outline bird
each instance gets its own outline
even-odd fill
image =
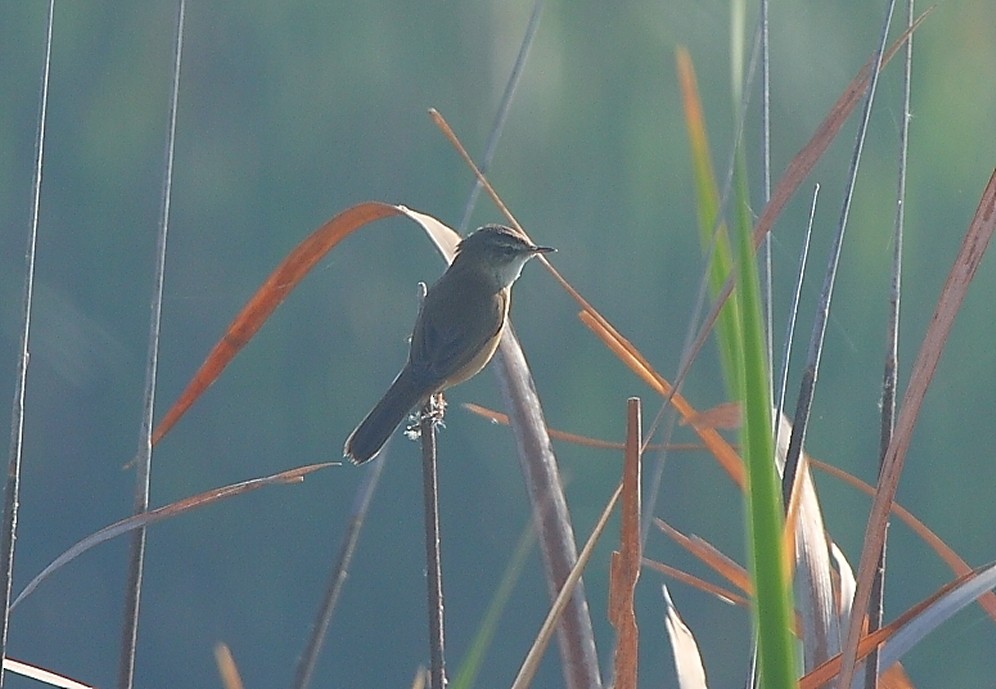
[[[535,256],[556,251],[552,248],[533,244],[521,231],[502,225],[493,224],[480,227],[457,244],[455,257],[446,271],[426,292],[414,324],[406,363],[381,399],[348,437],[344,445],[344,457],[354,464],[362,464],[376,457],[387,440],[412,410],[425,404],[432,396],[469,379],[482,370],[494,355],[508,319],[512,285],[520,275],[525,264]]]

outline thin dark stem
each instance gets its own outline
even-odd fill
[[[378,485],[388,453],[383,450],[377,459],[370,463],[357,492],[348,529],[331,572],[325,593],[305,648],[296,666],[292,689],[305,689],[310,682],[314,669],[337,603],[347,576],[350,564],[374,493]]]
[[[420,413],[420,432],[422,452],[425,537],[427,576],[427,598],[429,630],[431,689],[445,689],[446,683],[444,643],[444,621],[439,526],[435,423],[438,417],[431,398]]]
[[[906,44],[903,77],[903,115],[899,135],[898,177],[896,211],[894,223],[892,275],[887,322],[886,349],[883,376],[883,389],[880,434],[880,472],[893,437],[895,423],[898,359],[901,284],[903,255],[904,217],[908,160],[908,139],[909,135],[913,39],[912,34]],[[884,538],[869,601],[869,633],[881,628],[884,615],[884,579],[886,563],[887,538]],[[865,686],[870,688],[877,687],[880,667],[877,647],[866,659]],[[907,0],[907,27],[911,26],[914,19],[914,0]]]
[[[161,212],[157,235],[156,260],[154,275],[154,291],[151,310],[142,424],[140,435],[140,447],[135,462],[136,470],[133,512],[139,514],[146,512],[149,506],[152,446],[151,440],[156,382],[167,240],[175,143],[180,71],[182,53],[185,0],[179,0],[177,10],[172,85],[170,99],[169,124],[165,156],[165,171],[163,183]],[[133,685],[146,536],[145,527],[135,531],[131,538],[124,608],[117,686],[121,689],[130,689]]]
[[[6,648],[18,510],[23,437],[26,382],[29,359],[29,340],[33,298],[34,275],[39,217],[44,150],[54,17],[54,0],[50,0],[46,25],[45,52],[42,75],[32,192],[32,208],[28,243],[25,261],[26,268],[24,285],[20,350],[16,387],[12,408],[11,437],[8,471],[4,489],[3,524],[2,542],[0,548],[0,573],[4,598],[2,613],[0,617],[0,663],[6,659]],[[3,687],[4,672],[0,667],[0,687]]]
[[[781,428],[780,418],[784,410],[785,397],[787,386],[791,347],[798,318],[799,304],[803,282],[808,261],[808,255],[811,243],[813,225],[820,187],[817,183],[814,189],[806,231],[799,262],[799,267],[791,304],[788,314],[788,321],[785,338],[783,344],[781,366],[775,403],[776,413],[775,418],[776,438],[776,448],[780,439],[778,433]]]
[[[889,4],[880,35],[880,42],[875,54],[874,66],[866,93],[862,114],[854,146],[841,210],[828,261],[822,290],[808,350],[807,364],[802,376],[782,482],[783,499],[786,510],[789,505],[807,429],[824,341],[831,300],[857,175],[883,60],[895,4],[894,0]]]

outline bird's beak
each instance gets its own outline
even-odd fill
[[[531,253],[536,254],[540,254],[553,253],[557,252],[557,249],[551,247],[539,246],[535,246],[531,248]]]

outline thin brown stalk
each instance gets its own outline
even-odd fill
[[[616,631],[616,646],[614,658],[615,689],[636,689],[638,677],[638,646],[639,634],[634,603],[636,585],[639,578],[642,552],[640,530],[641,496],[641,463],[642,431],[641,407],[639,398],[630,398],[627,403],[627,427],[622,484],[620,542],[619,549],[612,553],[610,564],[609,619]]]
[[[420,412],[420,434],[422,455],[425,540],[427,575],[427,607],[428,611],[431,689],[445,689],[446,685],[444,642],[444,620],[440,548],[435,424],[438,417],[434,412],[434,404],[431,398]]]

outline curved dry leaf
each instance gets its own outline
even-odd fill
[[[662,574],[696,589],[713,596],[723,603],[734,605],[747,609],[751,606],[749,599],[676,568],[647,558],[642,558],[642,564]]]
[[[663,532],[678,544],[700,560],[718,574],[745,593],[749,595],[753,595],[753,589],[748,572],[741,566],[729,558],[716,548],[701,538],[696,536],[689,537],[683,534],[659,518],[655,518],[654,523]]]
[[[708,689],[704,668],[695,638],[683,621],[677,611],[666,586],[662,585],[662,590],[666,608],[665,619],[665,625],[671,644],[678,682],[679,689]]]
[[[949,567],[955,575],[960,576],[971,572],[972,568],[949,546],[915,516],[898,503],[893,503],[892,514],[905,524],[931,548]],[[588,447],[613,450],[624,450],[624,443],[607,441],[549,428],[549,433],[551,438]],[[812,458],[807,458],[813,467],[836,478],[869,495],[874,496],[874,488],[836,467]],[[461,405],[469,411],[495,423],[505,425],[509,423],[507,415],[471,402]],[[978,598],[978,603],[992,619],[996,621],[996,593],[988,592]],[[667,444],[667,450],[699,450],[706,449],[702,444]],[[844,556],[838,552],[833,554],[839,568],[843,565],[849,573],[850,569],[845,560],[841,562],[839,558]],[[853,594],[853,575],[849,576],[851,587],[846,597],[848,601]],[[656,445],[649,445],[648,449],[661,449]]]
[[[222,685],[226,689],[244,689],[244,685],[241,679],[236,663],[229,647],[223,643],[217,643],[214,649],[215,659]]]
[[[936,553],[948,566],[957,577],[970,573],[973,569],[959,555],[917,517],[897,502],[893,502],[891,512],[908,527]],[[875,489],[859,479],[836,467],[814,459],[810,459],[812,466],[842,481],[868,495],[874,497]],[[987,592],[978,599],[978,605],[996,622],[996,593]]]
[[[397,207],[402,213],[421,226],[447,263],[451,263],[455,255],[457,246],[461,238],[457,232],[432,216],[412,210],[403,205]]]
[[[980,596],[996,587],[996,562],[977,570],[953,588],[943,593],[910,619],[904,622],[882,646],[879,653],[880,661],[883,667],[888,667],[897,661],[927,635],[956,613],[972,603]]]
[[[730,430],[738,429],[742,425],[741,406],[739,402],[727,402],[716,405],[709,409],[695,413],[690,419],[681,419],[681,425],[695,425],[717,429]]]
[[[305,475],[339,463],[323,463],[300,467],[265,477],[253,479],[210,490],[150,511],[127,518],[105,527],[81,540],[60,555],[31,580],[12,602],[9,609],[12,610],[47,578],[56,571],[93,547],[118,536],[149,525],[222,500],[270,485],[297,483],[303,480]]]
[[[267,319],[312,268],[340,241],[357,229],[378,219],[407,214],[406,208],[378,202],[366,202],[351,207],[333,217],[298,244],[269,276],[235,317],[179,397],[159,422],[153,432],[152,439],[153,446],[168,432],[197,399],[216,379],[237,354],[251,339]]]

